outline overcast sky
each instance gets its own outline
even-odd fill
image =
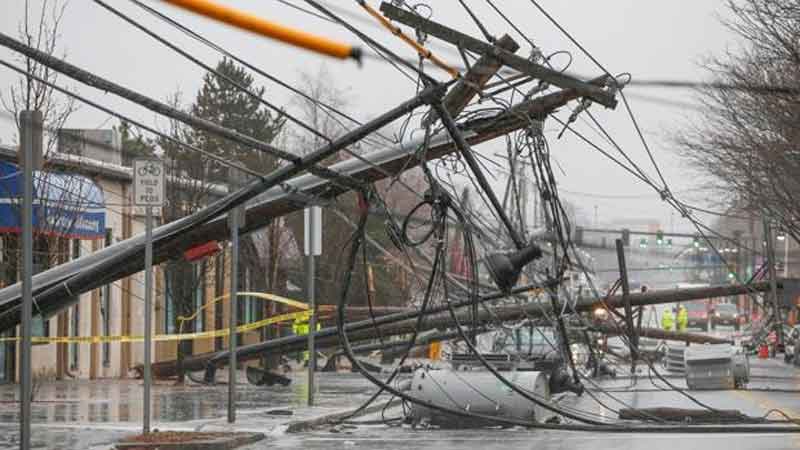
[[[726,14],[722,0],[665,1],[643,0],[583,1],[540,0],[541,4],[612,73],[630,72],[635,79],[703,80],[707,75],[699,66],[705,56],[719,53],[736,44],[731,34],[718,19]],[[180,89],[189,103],[201,85],[202,70],[89,0],[72,0],[65,16],[60,44],[72,63],[155,98],[162,99]],[[335,83],[348,93],[348,111],[364,121],[414,95],[414,85],[387,64],[368,58],[362,68],[353,62],[333,60],[243,32],[194,16],[158,1],[146,2],[279,78],[295,83],[302,71],[317,72],[324,65]],[[557,141],[558,127],[552,120],[546,125],[563,197],[577,206],[585,224],[592,225],[596,206],[600,225],[622,220],[656,220],[668,231],[674,218],[669,207],[649,188],[568,133]],[[702,205],[711,204],[704,194],[693,190],[703,178],[688,170],[672,150],[668,134],[693,120],[692,110],[645,101],[637,95],[654,96],[691,104],[693,93],[682,90],[628,88],[630,103],[671,189],[679,198]],[[526,0],[494,0],[496,4],[546,53],[567,49],[575,57],[571,71],[594,77],[601,72]],[[276,0],[224,1],[266,18],[356,44],[357,39],[339,27],[297,11]],[[655,172],[622,105],[612,112],[594,104],[591,109],[625,151],[655,177]],[[220,55],[203,47],[124,0],[106,0],[213,66]],[[327,1],[351,12],[346,16],[353,24],[404,56],[412,58],[414,53],[372,22],[353,0]],[[61,82],[86,96],[148,123],[166,123],[147,110],[62,77]],[[434,19],[480,38],[480,33],[456,0],[427,1],[433,7]],[[519,53],[528,55],[529,48],[483,0],[467,0],[493,34],[511,33],[523,46]],[[25,14],[23,0],[6,0],[0,18],[0,31],[14,35]],[[109,127],[117,122],[85,105],[67,124],[72,128]],[[285,90],[257,77],[267,89],[269,99],[292,110],[291,95]],[[14,140],[14,129],[4,115],[0,124],[0,140],[7,144]],[[503,139],[476,147],[484,155],[506,151]],[[5,92],[17,76],[0,67],[0,87]],[[611,148],[581,120],[576,127],[605,148]],[[432,48],[449,61],[458,62],[456,54],[436,44]],[[690,231],[690,226],[674,214],[675,231]],[[13,53],[0,48],[0,59],[11,60]],[[31,0],[32,12],[40,9],[40,0]],[[446,75],[432,68],[431,73],[444,81]],[[301,0],[289,1],[304,6]]]

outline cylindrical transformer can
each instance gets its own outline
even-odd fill
[[[427,368],[418,368],[413,375],[409,394],[425,403],[484,415],[488,415],[530,422],[543,422],[554,414],[517,393],[488,371],[455,371],[447,369],[438,370]],[[497,422],[480,419],[467,418],[446,413],[418,404],[412,404],[407,414],[414,424],[425,423],[444,428],[467,428],[491,426],[498,426]],[[547,374],[536,371],[512,371],[500,373],[518,387],[536,398],[548,402],[550,397]]]

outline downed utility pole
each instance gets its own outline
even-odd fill
[[[769,283],[761,282],[748,285],[730,285],[630,294],[631,305],[650,305],[719,297],[755,292],[767,292],[770,288]],[[352,342],[378,338],[376,327],[380,327],[381,336],[412,333],[415,329],[418,310],[406,313],[393,314],[346,324],[345,328]],[[289,353],[306,350],[307,336],[288,336],[268,341],[244,346],[238,348],[238,360],[243,361],[257,359],[268,353]],[[540,317],[544,314],[553,314],[551,304],[546,301],[534,301],[524,305],[494,306],[490,314],[485,310],[481,311],[480,321],[488,323],[498,320],[512,321]],[[182,364],[186,370],[195,371],[224,366],[227,360],[227,351],[187,357]],[[449,328],[455,326],[446,306],[436,306],[426,312],[426,318],[420,331]],[[622,296],[613,296],[608,298],[579,300],[570,312],[590,312],[604,304],[610,309],[623,308]],[[339,346],[337,327],[329,327],[316,332],[315,340],[321,349]],[[177,366],[173,360],[153,364],[154,376],[169,377],[176,374]],[[478,302],[484,302],[506,298],[509,294],[496,292],[479,297]],[[471,306],[476,302],[472,299],[452,303],[453,308]],[[511,290],[511,295],[530,291],[538,286],[525,286]],[[661,336],[670,336],[647,330],[642,335]],[[464,311],[458,320],[464,322],[470,318]]]
[[[306,174],[264,191],[264,185],[251,184],[246,191],[237,193],[212,205],[222,208],[215,211],[202,210],[203,224],[197,227],[187,227],[187,221],[197,221],[196,215],[154,229],[154,263],[157,264],[181,254],[191,247],[213,240],[224,240],[229,234],[226,217],[212,218],[258,194],[263,194],[264,201],[246,208],[246,232],[258,229],[269,223],[271,219],[302,209],[305,203],[297,201],[298,197],[316,196],[322,198],[333,198],[347,191],[346,187],[339,186],[316,175]],[[38,306],[48,317],[71,305],[72,297],[102,285],[142,271],[144,235],[139,235],[43,272],[33,278],[34,293],[59,286],[72,277],[99,266],[103,268],[102,277],[80,284],[72,282],[70,294],[62,292],[49,298],[37,296]],[[569,89],[548,94],[521,103],[501,113],[468,121],[460,126],[468,142],[472,145],[499,137],[527,126],[527,118],[548,113],[579,97],[576,91]],[[423,139],[396,146],[333,164],[330,169],[365,183],[377,181],[415,167],[419,164],[416,152]],[[11,329],[19,324],[19,308],[21,285],[18,283],[0,290],[0,331]],[[341,137],[325,148],[331,150],[348,146],[389,122],[394,113],[390,112]],[[443,133],[431,137],[429,150],[424,154],[428,160],[438,159],[456,150],[453,141]],[[601,84],[605,77],[592,81]],[[168,242],[161,239],[166,236],[172,237]],[[126,254],[123,259],[116,256],[122,253]],[[232,198],[236,199],[234,205],[230,204]]]
[[[720,338],[700,333],[692,333],[672,331],[668,331],[658,328],[650,328],[642,327],[638,337],[644,337],[654,339],[679,341],[696,344],[733,344],[733,340]],[[611,324],[606,323],[592,324],[589,330],[597,331],[610,336],[627,334],[627,330]]]
[[[286,165],[236,191],[191,215],[157,228],[153,233],[154,263],[160,262],[192,246],[182,246],[178,249],[169,247],[195,231],[203,224],[230,211],[237,206],[270,189],[283,191],[288,180],[314,165],[424,104],[438,102],[444,93],[444,86],[428,87],[416,96],[360,127],[302,157],[300,163]],[[144,247],[144,236],[139,235],[114,246],[108,247],[87,257],[78,259],[45,272],[34,279],[34,290],[40,311],[47,317],[74,303],[79,294],[140,271],[143,267]],[[0,307],[5,308],[0,318],[0,329],[5,330],[17,325],[19,318],[19,284],[0,290]],[[197,236],[201,243],[216,238],[206,234]],[[227,219],[223,217],[216,221],[225,221],[224,230],[227,235]]]

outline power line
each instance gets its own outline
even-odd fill
[[[379,50],[381,54],[385,55],[392,60],[392,64],[399,63],[409,69],[418,74],[418,76],[428,84],[433,84],[437,82],[414,65],[409,63],[387,48],[356,28],[352,25],[335,14],[315,0],[303,0],[308,4],[320,11],[346,28],[348,30],[354,34],[371,47]]]
[[[301,120],[258,95],[229,76],[206,64],[195,57],[143,25],[127,15],[107,4],[101,0],[94,0],[94,2],[151,37],[162,44],[208,72],[214,74],[218,79],[230,84],[253,100],[266,106],[278,114],[284,116],[294,123],[318,137],[330,142],[329,138]]]
[[[205,119],[197,117],[177,109],[89,72],[58,58],[22,43],[0,32],[0,45],[7,47],[24,55],[56,71],[97,89],[113,93],[157,113],[181,122],[196,129],[219,136],[243,146],[257,150],[284,160],[295,166],[302,165],[302,157],[285,151],[263,141]],[[328,168],[317,165],[310,165],[306,170],[322,178],[333,180],[355,187],[360,188],[361,184],[347,176],[335,172]]]
[[[357,125],[363,125],[363,123],[349,115],[339,109],[311,96],[277,77],[268,73],[262,69],[247,61],[210,40],[193,30],[185,26],[176,20],[138,0],[131,0],[132,3],[146,11],[157,18],[174,27],[193,39],[213,49],[219,53],[230,58],[238,63],[278,85],[314,104],[320,106],[325,113],[335,120],[334,115],[341,117]],[[378,131],[377,135],[390,143],[397,143]],[[345,125],[337,121],[343,128],[347,128]]]
[[[86,98],[72,91],[45,80],[25,70],[3,60],[0,60],[0,65],[4,66],[24,76],[28,77],[57,91],[123,121],[130,123],[159,137],[180,146],[203,155],[220,163],[227,166],[257,177],[261,178],[263,175],[248,168],[240,166],[229,161],[214,154],[193,146],[163,133],[136,120],[108,108]]]

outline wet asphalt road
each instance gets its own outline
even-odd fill
[[[271,442],[253,445],[247,449],[288,448],[321,449],[341,448],[400,449],[408,450],[415,449],[457,450],[470,449],[488,450],[529,449],[565,450],[570,449],[668,450],[685,449],[754,450],[800,448],[800,433],[769,434],[765,433],[737,433],[715,434],[664,433],[650,434],[546,431],[517,429],[447,430],[414,430],[409,427],[359,426],[352,429],[329,429],[301,434],[284,436]],[[800,371],[777,360],[752,362],[750,391],[707,391],[690,393],[697,399],[718,409],[738,409],[749,415],[761,416],[771,409],[780,409],[794,417],[800,417]],[[674,392],[655,392],[663,383],[652,384],[646,376],[638,378],[634,392],[612,392],[613,397],[595,393],[602,402],[614,409],[626,406],[642,407],[671,406],[689,408],[698,407],[686,398]],[[609,419],[616,418],[616,414],[609,412],[585,395],[578,400],[573,396],[566,397],[562,404],[592,411]],[[630,386],[632,380],[616,380],[602,385],[610,390],[623,389]],[[686,387],[680,379],[668,379],[680,387]]]
[[[692,434],[683,433],[657,434],[616,434],[530,430],[516,428],[469,430],[416,430],[406,426],[362,425],[354,427],[328,427],[307,433],[285,434],[279,425],[288,419],[270,415],[267,409],[295,410],[295,418],[302,415],[306,384],[303,374],[297,373],[290,387],[259,388],[240,384],[238,399],[241,421],[268,434],[268,439],[245,448],[249,450],[283,448],[328,449],[333,448],[410,449],[477,449],[481,450],[536,449],[716,449],[723,450],[800,448],[800,433],[768,434],[764,433]],[[52,449],[109,449],[117,439],[137,432],[141,416],[141,383],[137,381],[73,381],[46,383],[39,388],[33,408],[33,448]],[[778,359],[764,361],[751,359],[751,390],[691,392],[697,399],[719,409],[736,409],[753,416],[761,416],[771,409],[780,409],[792,417],[800,417],[800,371]],[[209,387],[195,386],[176,387],[169,384],[159,384],[154,389],[154,423],[162,429],[182,426],[191,428],[207,419],[225,417],[226,386]],[[691,408],[698,406],[678,393],[660,391],[664,383],[651,381],[645,372],[638,377],[634,387],[631,379],[606,380],[599,383],[609,393],[593,392],[608,408],[669,406]],[[367,381],[354,373],[321,374],[319,404],[329,409],[354,407],[363,402],[374,389]],[[17,385],[0,386],[0,449],[17,449]],[[617,414],[606,409],[588,395],[578,398],[570,394],[561,400],[561,404],[590,411],[603,418],[614,419]],[[398,408],[387,411],[389,417],[400,415]],[[678,386],[686,386],[680,378],[669,378]],[[364,420],[377,419],[378,414],[360,418]]]

